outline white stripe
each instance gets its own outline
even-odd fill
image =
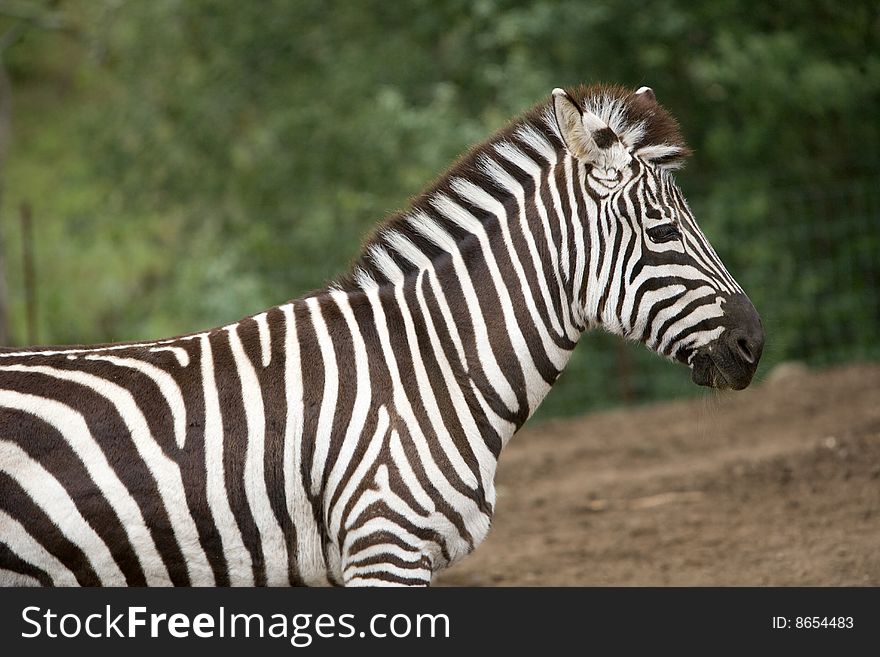
[[[308,586],[328,585],[322,547],[322,542],[302,476],[302,450],[304,407],[302,381],[302,366],[293,303],[280,307],[285,319],[285,389],[287,413],[284,438],[284,465],[285,495],[289,514],[296,533],[296,554],[299,574]]]
[[[679,314],[685,307],[694,301],[710,296],[714,296],[715,292],[710,286],[706,285],[688,291],[676,299],[674,303],[658,312],[652,319],[652,330],[645,344],[660,351],[660,345],[656,345],[661,337],[659,333],[665,322]],[[694,312],[681,319],[675,324],[666,329],[668,335],[674,326],[679,326],[683,321],[685,326],[691,324],[696,324],[698,320],[692,322],[689,318],[693,317]],[[676,337],[675,333],[669,337]]]
[[[509,410],[515,412],[520,409],[515,392],[500,367],[491,348],[491,343],[476,291],[466,265],[457,245],[447,233],[438,229],[431,229],[431,223],[436,227],[436,222],[429,220],[426,215],[419,215],[425,219],[412,219],[411,224],[427,238],[432,240],[451,255],[454,269],[462,289],[465,303],[472,322],[475,345],[480,366],[500,399]],[[482,232],[482,225],[472,217],[479,226]]]
[[[518,320],[513,311],[514,306],[508,286],[502,275],[492,250],[489,236],[484,225],[471,213],[444,194],[438,194],[431,200],[434,207],[443,215],[477,237],[481,247],[484,261],[490,273],[498,299],[506,329],[514,352],[521,366],[527,394],[528,412],[533,412],[549,390],[549,386],[539,372],[532,356]],[[482,198],[487,193],[466,180],[458,179],[452,186],[458,193],[482,207],[480,200],[488,206],[489,200]],[[498,365],[493,354],[486,373],[494,388],[504,384],[504,389],[510,388],[510,394],[515,400],[515,394],[507,378]],[[491,343],[485,323],[479,322],[479,338],[484,335],[488,348]],[[526,287],[518,287],[525,298],[531,295]],[[516,264],[516,254],[508,243],[511,258]],[[502,214],[498,216],[500,224],[506,224],[507,218]],[[503,205],[496,208],[484,208],[488,211],[503,211]],[[549,350],[550,361],[554,360]]]
[[[125,585],[126,579],[103,540],[81,514],[65,488],[38,462],[34,460],[15,443],[3,440],[0,443],[0,470],[14,479],[35,504],[41,508],[64,536],[80,548],[103,585],[120,586]],[[17,551],[26,561],[31,554],[39,556],[40,550],[31,550],[33,546],[17,531],[16,522],[5,514],[0,516],[3,542],[19,541]],[[0,391],[0,406],[29,412],[35,400],[32,396],[6,391]],[[73,411],[48,407],[40,419],[54,425],[54,420]],[[51,400],[42,400],[47,407],[62,406]],[[111,476],[106,473],[96,473],[106,480]],[[145,568],[142,551],[138,556]],[[153,583],[168,583],[167,578],[164,582],[160,580]],[[58,568],[53,568],[53,572],[59,572]],[[63,565],[60,570],[68,570]],[[7,525],[7,520],[14,524]]]
[[[171,352],[176,358],[181,367],[188,367],[190,360],[188,352],[184,349],[180,347],[172,347],[158,347],[150,348],[149,351],[154,353],[166,351]],[[68,358],[76,358],[72,356],[68,356]]]
[[[376,428],[366,446],[366,450],[352,475],[346,483],[339,497],[338,505],[344,508],[362,483],[367,473],[376,461],[389,431],[390,421],[389,413],[384,405],[378,407]],[[357,515],[350,512],[344,520],[347,529],[357,520]],[[348,551],[352,542],[347,536],[346,546],[342,546],[344,557],[349,555]],[[363,495],[372,496],[376,493],[367,487]]]
[[[381,587],[385,588],[400,587],[400,584],[377,578],[365,577],[355,577],[346,581],[345,585],[348,587],[364,587],[377,588]],[[426,579],[424,586],[428,586],[429,580]]]
[[[78,586],[78,582],[72,572],[60,561],[31,536],[19,522],[4,511],[0,509],[0,536],[4,544],[22,560],[43,571],[50,577],[53,585],[67,587]],[[12,579],[11,571],[0,570],[0,585],[7,586],[21,585]],[[27,577],[18,573],[14,573],[19,577]],[[125,583],[123,579],[119,584]]]
[[[372,274],[363,269],[358,267],[353,274],[352,277],[353,282],[359,287],[365,290],[377,288],[378,284]]]
[[[344,508],[344,503],[338,503],[331,509],[329,505],[347,470],[355,452],[363,437],[362,433],[369,413],[372,397],[368,358],[365,344],[345,293],[335,292],[332,296],[346,322],[352,341],[354,353],[354,378],[356,382],[355,397],[352,408],[351,416],[346,433],[331,471],[324,492],[324,510],[329,519],[328,523],[331,538],[335,541],[341,527],[341,514]]]
[[[265,451],[265,415],[261,389],[253,366],[245,353],[237,329],[228,329],[228,337],[241,385],[241,394],[247,428],[247,439],[241,447],[245,449],[244,478],[245,496],[261,538],[268,586],[289,585],[287,550],[282,530],[271,506],[266,484],[264,463]]]
[[[417,382],[417,389],[408,392],[420,398],[434,434],[439,441],[441,449],[447,457],[459,479],[469,488],[476,489],[478,485],[477,478],[465,462],[460,451],[452,440],[437,403],[420,351],[420,347],[407,300],[402,287],[395,287],[395,299],[403,320],[406,339],[410,355],[410,359]],[[416,285],[420,287],[422,279],[420,273]],[[431,317],[426,317],[428,323]]]
[[[444,499],[462,515],[469,532],[475,533],[480,523],[478,517],[481,513],[474,500],[462,494],[450,484],[447,478],[434,461],[427,444],[428,440],[416,419],[405,390],[401,382],[399,370],[394,352],[391,347],[388,323],[377,291],[372,291],[366,295],[373,309],[374,321],[383,354],[386,360],[390,377],[393,383],[394,409],[409,430],[428,478]]]
[[[707,319],[721,317],[725,314],[722,308],[722,299],[718,298],[714,303],[701,305],[689,314],[670,326],[667,330],[660,344],[656,349],[659,353],[663,353],[672,341],[680,338],[682,333],[687,329],[692,327]],[[723,331],[723,327],[717,327],[718,335]]]
[[[543,299],[554,334],[560,336],[564,334],[564,330],[556,313],[548,286],[549,277],[553,275],[558,287],[561,288],[557,258],[558,249],[552,241],[552,235],[541,195],[542,167],[519,149],[509,143],[505,142],[495,145],[495,149],[500,155],[532,177],[535,190],[533,198],[547,246],[547,252],[550,257],[550,272],[546,271],[547,264],[543,260],[538,252],[532,228],[529,224],[525,206],[525,191],[522,185],[499,166],[498,171],[507,183],[513,185],[512,189],[518,201],[521,234],[525,239],[538,281],[539,290]],[[537,313],[537,308],[533,320],[542,327],[546,328],[544,321]],[[518,258],[514,259],[517,264],[526,254],[517,253]],[[529,293],[528,298],[533,298]]]
[[[263,367],[267,367],[271,361],[271,340],[270,331],[267,319],[267,313],[265,312],[252,317],[257,324],[261,350],[261,362]]]
[[[62,380],[73,382],[88,388],[105,399],[113,405],[127,429],[139,456],[156,482],[162,504],[168,515],[177,542],[185,558],[191,582],[196,585],[214,583],[212,571],[200,542],[193,518],[189,513],[182,478],[178,464],[167,456],[150,433],[147,421],[130,392],[124,388],[103,378],[88,373],[70,370],[60,370],[45,366],[10,365],[0,368],[0,370],[36,372]],[[162,566],[159,577],[167,576],[167,570]]]
[[[547,356],[557,370],[562,370],[569,359],[571,353],[557,346],[551,337],[549,329],[538,311],[533,293],[524,270],[522,260],[527,254],[519,253],[513,243],[510,223],[505,206],[483,189],[470,181],[462,179],[457,179],[452,182],[452,187],[455,191],[498,218],[503,238],[520,285],[520,290],[533,324],[542,342]],[[524,191],[522,185],[496,162],[490,158],[483,157],[480,164],[496,183],[515,196],[519,213],[520,230],[532,255],[538,275],[539,288],[546,304],[553,329],[557,334],[561,334],[562,330],[555,315],[540,265],[540,260],[531,230],[526,219]],[[545,395],[550,386],[536,386]],[[525,352],[531,361],[530,353],[527,346]],[[521,354],[520,361],[526,356]],[[537,407],[531,406],[532,412]]]
[[[250,553],[245,546],[237,523],[231,509],[225,482],[223,457],[224,451],[224,436],[221,412],[215,378],[212,352],[208,335],[204,334],[201,339],[201,353],[202,379],[204,390],[205,418],[204,434],[205,438],[206,495],[209,508],[219,533],[229,572],[230,583],[234,586],[252,586],[254,582]]]
[[[644,146],[635,151],[634,155],[648,161],[659,160],[664,158],[681,152],[682,148],[677,146],[664,143],[662,144],[654,144]]]
[[[382,274],[393,284],[401,283],[404,279],[403,275],[384,245],[375,245],[369,248],[369,256]]]
[[[515,136],[529,146],[545,159],[549,164],[555,164],[557,157],[557,152],[553,145],[538,131],[532,125],[525,123],[515,130]]]
[[[99,347],[76,347],[35,351],[0,352],[0,358],[6,358],[30,356],[45,356],[71,354],[83,354],[143,348],[171,344],[175,342],[192,340],[201,338],[208,333],[199,333],[169,339],[149,342],[127,343],[122,343]]]
[[[383,563],[381,564],[367,564],[360,566],[353,566],[346,569],[346,573],[352,573],[348,576],[352,579],[367,579],[370,575],[386,573],[398,576],[398,577],[419,579],[430,581],[431,575],[431,571],[423,566],[415,567],[411,569],[404,568],[391,563]]]
[[[388,554],[396,557],[403,561],[416,563],[422,560],[423,552],[416,550],[407,550],[395,543],[386,543],[382,544],[369,545],[350,557],[359,561],[375,556]],[[348,564],[345,569],[346,574],[350,570],[359,567],[355,564]]]
[[[671,346],[668,350],[668,358],[674,359],[678,351],[686,347],[692,349],[696,349],[712,342],[718,338],[725,330],[724,326],[719,326],[713,329],[694,332],[686,334],[679,340],[674,343],[674,347]],[[692,365],[693,353],[689,357],[689,364]]]
[[[4,568],[0,568],[0,587],[21,587],[36,588],[42,586],[41,581],[33,576],[27,575]],[[76,582],[70,584],[66,584],[66,586],[77,586]],[[54,586],[65,586],[64,584],[57,584]]]
[[[584,222],[589,224],[590,248],[595,249],[597,242],[597,224],[595,208],[595,204],[592,199],[587,193],[583,183],[585,172],[583,165],[572,157],[566,157],[564,163],[564,169],[569,199],[570,215],[570,225],[573,229],[573,245],[575,252],[575,263],[574,274],[572,278],[574,285],[579,286],[586,284],[587,289],[594,284],[595,276],[595,265],[598,254],[591,254],[589,265],[589,272],[585,281],[586,259],[586,247],[583,226]],[[573,302],[580,314],[587,309],[581,307],[580,290],[574,286],[573,291]],[[580,218],[575,188],[576,183],[585,207],[585,216]],[[580,316],[582,322],[590,321],[595,323],[595,318]],[[575,181],[575,169],[577,177]]]
[[[311,316],[323,363],[324,382],[323,393],[314,440],[314,448],[311,466],[311,495],[317,495],[321,493],[322,480],[332,435],[333,422],[336,410],[338,393],[338,368],[333,344],[331,340],[317,299],[313,297],[306,300]]]
[[[133,369],[151,378],[156,384],[165,399],[172,417],[175,438],[178,448],[184,448],[186,436],[186,407],[179,387],[173,377],[163,370],[155,366],[136,359],[99,355],[87,355],[84,359],[98,361],[105,361],[118,366]]]
[[[460,339],[459,333],[446,299],[446,291],[426,254],[415,247],[411,241],[401,234],[395,233],[389,239],[391,246],[427,274],[435,298],[439,306],[445,325],[455,347],[459,360],[459,368],[464,371],[468,370],[468,363]],[[464,400],[457,380],[452,372],[453,368],[447,358],[430,313],[422,286],[421,272],[416,285],[416,294],[431,337],[432,347],[440,363],[447,386],[456,401],[461,401],[464,405],[463,409],[456,404],[457,413],[462,417],[471,417],[472,411]],[[431,240],[436,243],[447,242],[445,248],[454,249],[451,237],[427,215],[410,217],[410,223],[421,233],[431,232],[436,236]],[[473,393],[483,408],[486,417],[499,435],[512,435],[514,428],[513,423],[501,417],[486,405],[483,395],[469,378]],[[473,433],[467,428],[468,437],[477,437],[480,432],[473,424]],[[490,459],[494,467],[495,459],[490,454]],[[483,449],[486,444],[480,439]],[[479,468],[484,471],[483,462]]]

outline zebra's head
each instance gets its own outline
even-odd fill
[[[751,382],[763,349],[764,334],[760,318],[748,297],[727,271],[696,222],[671,174],[690,153],[673,118],[659,105],[651,88],[643,87],[634,93],[620,88],[553,90],[552,118],[571,159],[575,193],[583,203],[582,227],[586,262],[576,299],[585,322],[642,342],[659,354],[689,365],[694,383],[719,388],[743,389]]]

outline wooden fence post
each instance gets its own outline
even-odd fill
[[[37,292],[36,271],[33,242],[32,211],[29,203],[25,201],[20,206],[22,242],[22,257],[26,312],[26,332],[28,344],[33,345],[38,343],[37,314]]]

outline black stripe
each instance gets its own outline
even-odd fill
[[[67,361],[68,365],[63,368],[61,359],[55,358],[51,367],[81,371],[113,383],[129,392],[146,420],[148,430],[165,455],[172,459],[176,459],[179,451],[175,440],[173,420],[167,401],[153,378],[146,374],[127,366],[114,364],[105,360],[80,358],[74,361]],[[107,356],[138,361],[165,371],[170,361],[178,362],[171,352],[151,353],[144,349],[133,353],[118,353],[98,354],[101,358]]]
[[[494,428],[482,408],[470,384],[470,373],[467,368],[467,363],[461,362],[445,320],[433,285],[427,276],[422,279],[422,287],[426,304],[429,309],[430,317],[425,320],[432,323],[437,334],[447,361],[452,369],[457,385],[478,428],[481,436],[488,446],[493,455],[497,459],[501,449],[501,437]],[[492,398],[488,402],[490,408],[503,405],[500,399],[494,393]]]
[[[398,555],[390,552],[385,552],[362,558],[349,560],[345,567],[357,568],[361,568],[373,565],[380,565],[389,564],[400,568],[413,570],[422,569],[427,569],[430,573],[431,567],[426,556],[421,556],[421,552],[413,551],[413,556],[420,556],[418,560],[405,560]]]
[[[303,395],[303,424],[301,438],[301,460],[300,473],[306,495],[311,505],[313,516],[319,536],[325,541],[327,533],[324,520],[323,507],[323,491],[319,488],[313,495],[312,488],[313,483],[311,474],[316,442],[321,438],[316,434],[320,410],[323,400],[323,394],[326,365],[323,360],[314,325],[311,311],[306,304],[295,304],[293,311],[300,353],[300,371]]]
[[[385,571],[377,571],[354,576],[355,578],[372,579],[376,579],[393,583],[403,586],[425,586],[430,583],[430,579],[415,578],[405,577]]]
[[[201,352],[199,340],[185,343],[188,348],[190,360],[187,367],[171,367],[168,373],[173,376],[183,395],[187,421],[185,443],[176,460],[180,470],[189,512],[195,524],[199,539],[218,586],[230,586],[228,565],[223,550],[221,537],[207,499],[207,476],[205,454],[205,415],[204,384],[201,371]]]
[[[404,285],[404,294],[413,323],[417,341],[417,351],[420,355],[431,391],[422,391],[423,395],[432,393],[443,422],[442,430],[447,434],[477,482],[476,497],[485,504],[485,494],[478,462],[458,415],[432,344],[430,338],[426,319],[416,296],[416,285],[418,281],[414,280]]]
[[[226,329],[214,331],[209,337],[213,358],[215,380],[222,419],[223,433],[223,456],[224,480],[230,507],[240,531],[244,545],[251,557],[254,582],[256,586],[266,586],[265,560],[259,533],[248,502],[245,489],[245,464],[248,446],[248,430],[242,395],[242,385],[230,343],[230,335]]]
[[[408,533],[423,541],[431,542],[441,546],[445,546],[445,541],[442,535],[433,529],[420,527],[413,524],[406,518],[392,509],[383,500],[377,500],[368,505],[349,528],[350,532],[361,528],[372,519],[381,518],[396,525]],[[366,538],[374,536],[374,541],[368,542],[368,545],[387,544],[386,538],[389,533],[387,529],[369,534]],[[357,554],[352,551],[352,555]]]
[[[18,445],[33,459],[44,467],[68,493],[79,512],[107,546],[115,561],[131,586],[146,586],[146,580],[144,572],[123,525],[101,490],[96,486],[80,458],[56,429],[47,423],[25,412],[11,409],[0,409],[0,426],[4,427],[4,438]],[[5,389],[10,390],[17,388],[14,381],[5,382]]]
[[[353,339],[345,319],[339,307],[331,296],[321,300],[320,308],[334,352],[338,371],[338,387],[337,398],[330,435],[320,437],[329,442],[321,483],[322,490],[326,490],[328,479],[336,463],[352,417],[357,391],[357,378],[355,370],[355,355]]]
[[[672,286],[681,286],[685,289],[681,293],[670,296],[655,303],[649,310],[646,323],[642,334],[639,339],[643,342],[647,341],[652,333],[655,320],[659,313],[666,309],[674,306],[679,303],[681,297],[689,291],[705,286],[705,282],[701,280],[682,279],[670,277],[657,277],[652,279],[648,279],[637,291],[630,319],[633,323],[639,313],[644,310],[641,306],[643,297],[647,292],[661,289]]]
[[[189,584],[187,568],[154,477],[141,457],[121,416],[115,406],[103,396],[84,385],[35,372],[8,372],[3,373],[3,387],[25,393],[41,395],[56,400],[81,413],[94,440],[104,454],[111,468],[138,506],[158,552],[169,573],[173,585],[184,586]],[[52,367],[59,370],[79,371],[80,360],[56,359],[49,360]],[[128,579],[141,577],[143,564],[135,568],[130,561],[118,564]],[[109,366],[118,377],[119,368]],[[103,518],[96,522],[100,525],[109,521]]]
[[[32,564],[20,558],[4,543],[0,540],[0,568],[30,577],[40,582],[41,586],[48,587],[55,586],[49,574]]]
[[[41,544],[45,550],[54,556],[72,572],[81,586],[101,586],[100,580],[83,551],[63,534],[50,518],[28,495],[15,480],[4,472],[0,472],[0,507],[19,522],[34,540]]]
[[[410,345],[405,329],[405,323],[399,306],[392,295],[384,295],[380,298],[384,312],[385,321],[389,328],[390,345],[397,365],[400,386],[408,398],[418,429],[427,439],[427,444],[435,461],[453,488],[465,495],[471,494],[472,490],[459,476],[451,464],[447,455],[440,445],[429,418],[423,395],[420,389],[410,348],[416,349],[418,345]],[[408,281],[406,289],[412,290],[412,283]],[[401,417],[400,424],[404,424],[405,420]],[[400,330],[392,330],[396,326]],[[375,321],[381,321],[378,317]]]
[[[544,224],[537,210],[536,195],[541,192],[531,174],[523,173],[524,211],[527,229],[533,238],[538,258],[537,263],[533,260],[532,253],[523,230],[518,205],[511,203],[508,207],[508,223],[515,252],[507,255],[512,259],[516,259],[521,263],[536,309],[549,336],[556,346],[565,349],[573,349],[574,345],[564,334],[557,334],[552,325],[551,316],[561,318],[560,301],[556,292],[555,273],[550,268],[551,261]],[[549,367],[545,369],[539,366],[546,381],[552,384],[558,376],[559,372],[547,358],[546,363]],[[501,158],[498,164],[512,175],[520,169],[513,163]],[[540,285],[542,279],[549,293],[551,306],[548,307]],[[535,324],[530,315],[526,327]],[[516,295],[518,286],[511,287],[511,293]],[[540,340],[535,333],[535,345],[541,345]],[[542,353],[547,357],[542,348],[538,355]]]
[[[606,127],[598,130],[592,131],[592,137],[598,147],[604,149],[609,147],[618,141],[618,137],[610,127]]]

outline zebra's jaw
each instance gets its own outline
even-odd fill
[[[692,380],[695,384],[708,387],[722,389],[731,387],[726,384],[727,380],[714,365],[711,358],[708,353],[696,353],[691,360],[691,374]]]

